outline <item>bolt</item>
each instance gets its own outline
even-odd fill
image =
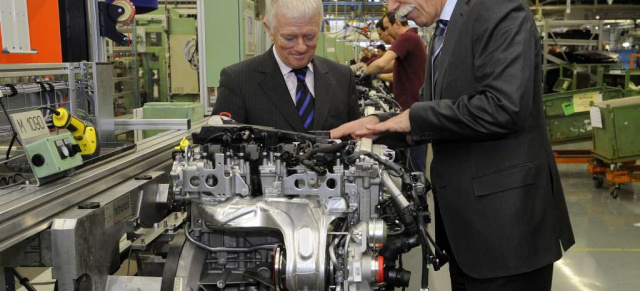
[[[158,229],[159,225],[158,223],[154,223],[154,229]]]
[[[144,237],[143,236],[140,240],[142,244],[146,244]]]
[[[178,218],[178,213],[176,213],[178,212],[174,213],[174,219],[177,220]]]
[[[164,223],[164,227],[167,228],[168,226],[168,221],[165,220]]]

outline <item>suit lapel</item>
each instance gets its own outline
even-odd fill
[[[317,59],[313,60],[314,72],[315,110],[314,121],[312,126],[312,130],[317,130],[321,128],[325,122],[327,117],[330,113],[331,105],[334,97],[331,93],[331,88],[334,87],[331,80],[328,75],[329,70],[322,62]]]
[[[443,79],[446,74],[449,58],[451,57],[457,36],[462,27],[464,16],[469,8],[469,0],[461,0],[457,2],[446,30],[445,39],[443,45],[437,60],[439,70],[436,82],[435,95],[435,99],[440,99],[443,81]]]
[[[268,52],[262,55],[261,65],[258,70],[265,75],[264,78],[259,81],[259,84],[266,96],[267,96],[280,112],[283,118],[292,126],[295,131],[301,132],[305,132],[305,130],[299,115],[296,109],[288,89],[281,71],[273,54],[273,46]]]

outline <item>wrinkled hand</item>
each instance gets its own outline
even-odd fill
[[[338,127],[331,130],[331,138],[334,139],[340,138],[344,136],[351,135],[354,139],[359,138],[353,134],[360,130],[365,130],[365,126],[376,124],[380,122],[378,116],[368,116],[342,125]]]
[[[407,110],[402,113],[384,122],[373,124],[366,125],[364,129],[360,129],[353,134],[354,138],[358,138],[370,136],[375,135],[379,135],[383,133],[390,132],[408,133],[411,129],[409,114],[409,110]]]

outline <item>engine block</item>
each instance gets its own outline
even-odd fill
[[[342,142],[311,135],[233,124],[204,127],[194,138],[194,144],[174,153],[174,162],[171,173],[173,199],[189,205],[191,216],[185,232],[190,244],[194,245],[193,264],[202,265],[184,285],[197,290],[385,290],[408,286],[410,273],[397,266],[397,257],[419,243],[384,249],[387,241],[419,241],[408,239],[423,224],[412,217],[418,214],[415,203],[410,203],[400,189],[415,191],[416,196],[425,196],[425,180],[416,179],[410,183],[410,175],[394,162],[396,153],[383,145],[377,145],[368,140]],[[394,182],[391,176],[404,177],[405,182],[399,178]]]

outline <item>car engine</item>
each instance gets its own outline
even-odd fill
[[[326,139],[322,134],[304,134],[225,122],[226,124],[205,127],[193,137],[193,143],[173,153],[174,161],[171,172],[171,191],[174,200],[184,204],[191,214],[184,231],[188,241],[182,250],[174,284],[195,290],[389,290],[408,287],[412,273],[402,268],[401,254],[421,245],[423,250],[422,282],[425,287],[429,263],[437,269],[446,262],[446,255],[436,248],[425,228],[430,219],[426,199],[430,186],[423,173],[409,173],[395,162],[395,152],[383,145],[374,144],[368,139],[346,141]]]

